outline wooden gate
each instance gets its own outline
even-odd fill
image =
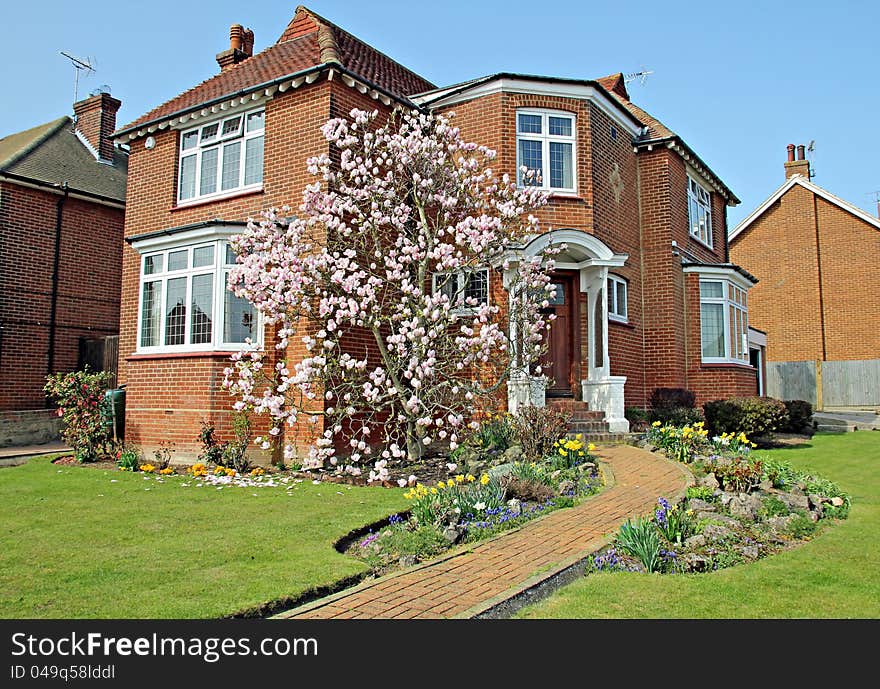
[[[109,389],[117,388],[118,354],[118,345],[119,335],[91,339],[79,338],[79,355],[78,370],[87,365],[92,371],[107,371],[113,375],[108,383]]]

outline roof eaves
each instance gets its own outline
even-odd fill
[[[72,123],[71,119],[65,115],[50,123],[46,130],[41,134],[33,139],[25,146],[7,157],[8,158],[0,162],[0,171],[4,170],[28,155],[36,149],[57,132],[67,123]]]
[[[736,272],[754,284],[759,282],[758,278],[739,265],[731,263],[711,263],[699,261],[683,260],[682,265],[683,267],[706,268],[721,268],[735,271]]]
[[[249,224],[245,221],[228,221],[220,219],[214,219],[212,220],[202,221],[174,227],[131,236],[125,238],[125,242],[129,244],[136,242],[163,236],[169,236],[196,229],[215,226],[227,226],[244,227]]]
[[[63,193],[64,185],[10,172],[4,170],[0,170],[0,179],[6,178],[13,182],[19,182],[45,188],[55,193]],[[91,198],[103,203],[116,204],[124,206],[126,201],[124,197],[120,198],[108,196],[85,190],[75,187],[67,186],[68,193]]]

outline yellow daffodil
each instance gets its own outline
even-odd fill
[[[594,443],[589,443],[588,447],[588,451],[590,452],[594,452],[596,449],[596,447]]]
[[[465,479],[463,475],[460,474],[455,476],[455,482],[459,484],[463,483]]]
[[[652,427],[654,427],[656,428],[661,426],[662,425],[660,421],[659,420],[652,423]]]
[[[484,486],[488,484],[490,480],[489,475],[484,473],[481,477],[480,480],[481,485],[485,485]]]
[[[467,482],[471,483],[475,481],[477,479],[471,474],[467,474],[466,478]]]

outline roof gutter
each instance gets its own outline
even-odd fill
[[[363,83],[375,90],[400,103],[419,110],[424,109],[407,98],[393,93],[335,62],[326,62],[321,64],[232,92],[173,112],[150,120],[115,131],[112,136],[116,139],[140,130],[189,113],[198,110],[216,105],[222,102],[249,94],[259,90],[277,86],[286,81],[302,77],[325,70],[334,69]]]
[[[222,226],[236,226],[243,227],[249,224],[244,221],[226,221],[219,219],[213,219],[154,231],[125,238],[125,242],[130,245],[136,242],[163,236],[170,236],[188,231],[207,227]]]
[[[69,197],[98,203],[120,209],[125,209],[125,200],[117,199],[82,190],[67,187],[67,192],[61,192],[61,186],[57,183],[47,182],[4,171],[0,173],[0,181],[5,180],[18,185],[35,188],[59,195],[64,194]],[[66,181],[63,185],[67,185]]]

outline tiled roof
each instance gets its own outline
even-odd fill
[[[39,183],[57,185],[67,181],[70,189],[125,203],[127,165],[127,154],[117,149],[114,154],[113,165],[99,162],[75,134],[72,120],[66,116],[50,122],[0,139],[0,172]]]
[[[398,97],[431,89],[434,85],[340,28],[300,5],[293,19],[275,44],[255,55],[227,69],[159,106],[124,127],[120,131],[174,114],[252,87],[329,62],[334,62],[371,83]]]
[[[601,85],[622,105],[648,129],[648,134],[643,138],[648,139],[658,139],[676,137],[675,133],[661,122],[638,106],[631,102],[625,86],[625,81],[622,72],[595,80]]]

